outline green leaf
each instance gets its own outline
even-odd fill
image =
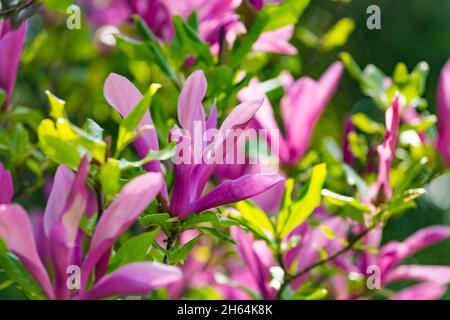
[[[367,140],[366,140],[364,135],[358,134],[355,132],[350,132],[348,135],[349,148],[354,156],[365,165],[367,157],[369,151],[368,144]]]
[[[323,37],[322,42],[322,47],[325,51],[329,51],[346,44],[348,38],[355,28],[355,24],[353,20],[349,18],[342,18],[332,27],[331,27]]]
[[[420,176],[425,175],[427,179],[431,174],[431,170],[429,170],[429,162],[428,158],[424,157],[417,161],[412,163],[407,169],[406,171],[402,173],[400,178],[397,183],[393,186],[394,190],[394,197],[399,196],[409,188],[419,186],[419,185],[415,184],[414,186],[412,185],[416,178]],[[422,185],[426,183],[425,179],[419,179]]]
[[[437,123],[439,121],[438,120],[437,116],[433,115],[427,115],[420,117],[419,121],[414,121],[407,123],[403,124],[401,128],[401,131],[409,130],[413,130],[417,132],[422,132],[427,130]]]
[[[322,300],[327,298],[328,294],[328,290],[324,288],[320,288],[318,289],[307,293],[300,291],[294,294],[291,299],[294,300]]]
[[[220,240],[226,241],[228,242],[236,245],[237,243],[232,238],[225,234],[221,232],[214,228],[206,227],[198,227],[198,230],[207,232],[209,233]]]
[[[275,231],[272,223],[265,212],[260,209],[249,201],[241,201],[235,205],[237,210],[241,213],[242,217],[248,225],[249,225],[254,229],[258,230],[260,234],[267,236],[267,234],[273,235]]]
[[[368,213],[370,212],[370,208],[366,205],[362,203],[358,200],[352,197],[350,197],[338,194],[326,189],[322,189],[322,195],[326,201],[334,205],[339,206],[349,205],[356,209],[360,210],[361,212]]]
[[[383,110],[387,109],[389,106],[389,101],[387,95],[385,91],[385,79],[386,77],[383,72],[373,65],[367,65],[363,71],[362,70],[349,53],[341,53],[340,55],[341,59],[350,75],[358,81],[360,85],[361,91],[366,95],[372,98],[379,108]]]
[[[260,12],[259,15],[267,16],[268,18],[263,30],[265,32],[276,30],[290,24],[296,24],[304,11],[309,4],[311,0],[286,0],[282,2],[277,4],[266,4]]]
[[[290,210],[292,203],[292,195],[295,183],[293,179],[291,178],[286,181],[285,188],[283,196],[282,201],[280,212],[278,216],[277,223],[277,235],[281,231],[282,225],[283,227],[286,223],[290,215]]]
[[[113,158],[109,158],[106,163],[101,166],[98,177],[102,187],[102,191],[108,196],[113,196],[119,191],[120,187],[119,181],[120,177],[121,171],[119,167],[119,161]]]
[[[89,219],[86,214],[83,215],[81,220],[80,223],[80,228],[88,235],[92,236],[93,233],[95,229],[97,223],[98,221],[99,215],[96,211],[95,215],[94,213]]]
[[[4,241],[0,238],[0,247],[4,247],[0,251],[0,264],[3,270],[11,281],[13,281],[26,296],[31,299],[36,300],[42,300],[47,299],[41,288],[37,282],[31,274],[24,266],[17,256],[10,252],[4,252],[5,245]]]
[[[202,235],[199,235],[186,243],[185,245],[176,247],[175,249],[168,252],[169,264],[176,264],[183,263],[189,254],[198,242],[201,239]]]
[[[133,141],[136,137],[135,132],[145,114],[148,110],[151,105],[153,97],[161,86],[158,84],[152,84],[145,93],[143,97],[130,113],[120,123],[119,127],[119,131],[117,141],[116,154],[120,154],[127,145]],[[153,128],[143,128],[143,130],[148,129],[155,129]]]
[[[309,184],[303,197],[289,206],[287,217],[278,222],[277,229],[281,239],[282,239],[305,221],[321,203],[321,190],[326,178],[327,173],[326,164],[320,164],[313,167]]]
[[[153,33],[147,26],[140,16],[137,15],[133,16],[135,21],[137,28],[143,36],[145,41],[144,43],[148,50],[147,55],[150,54],[153,62],[160,67],[163,72],[168,75],[170,79],[179,84],[179,80],[175,72],[170,65],[166,59],[163,51],[156,36]]]
[[[84,130],[90,135],[95,138],[99,140],[103,140],[103,135],[104,129],[97,123],[92,119],[88,118],[83,127]]]
[[[245,38],[242,42],[236,41],[233,47],[230,58],[230,67],[234,68],[238,67],[242,61],[252,49],[253,44],[255,43],[263,31],[269,20],[268,15],[259,14],[253,23],[250,29]]]
[[[381,220],[386,221],[392,217],[398,215],[408,209],[412,208],[416,206],[415,200],[425,194],[426,194],[426,190],[422,188],[416,189],[410,189],[405,191],[401,194],[393,198],[386,208],[381,213]]]
[[[160,233],[160,228],[150,232],[145,232],[131,238],[124,242],[113,257],[108,269],[110,273],[111,272],[126,264],[133,262],[149,260],[151,257],[148,252],[152,244]]]
[[[408,82],[409,80],[409,73],[407,67],[404,63],[398,63],[394,69],[393,80],[396,84],[404,84]]]
[[[363,113],[357,113],[352,116],[352,123],[360,130],[366,133],[371,134],[384,134],[385,130],[385,127],[381,124],[377,122],[374,121],[365,114]]]
[[[216,214],[212,212],[203,212],[205,213],[197,214],[193,214],[189,216],[187,220],[183,223],[183,227],[186,229],[190,228],[194,228],[199,224],[206,223],[210,223],[215,224],[220,223],[220,221]]]
[[[17,124],[11,133],[9,140],[9,146],[12,156],[12,161],[18,165],[23,163],[28,157],[30,153],[31,147],[30,139],[28,131],[21,124]]]
[[[169,233],[170,227],[170,223],[168,220],[172,217],[167,213],[157,213],[155,214],[150,214],[140,217],[139,222],[142,225],[146,227],[155,226],[159,226],[167,233]]]
[[[78,151],[76,146],[62,139],[61,138],[58,131],[56,129],[54,123],[49,119],[47,119],[42,121],[38,128],[39,145],[42,150],[49,158],[58,163],[67,165],[69,167],[75,170],[78,166],[80,162],[82,157]]]
[[[64,119],[59,119],[56,124],[59,132],[67,130],[67,131],[71,130],[75,134],[73,142],[78,146],[85,149],[89,153],[101,164],[105,162],[105,158],[107,146],[104,141],[96,137],[91,135],[85,131]]]
[[[67,8],[73,4],[73,1],[71,0],[43,0],[44,5],[50,9],[60,12],[66,12]]]
[[[65,106],[66,102],[52,94],[49,90],[44,91],[47,95],[49,101],[50,107],[50,116],[54,118],[55,120],[59,118],[63,118],[66,117],[65,112]]]
[[[195,29],[194,29],[179,16],[173,16],[173,23],[175,30],[176,38],[183,51],[187,51],[188,54],[201,59],[208,65],[210,66],[214,64],[214,61],[210,50],[210,46],[206,43],[202,41]]]
[[[346,177],[347,183],[351,186],[356,186],[356,187],[361,194],[366,195],[370,194],[370,190],[368,186],[358,173],[356,173],[354,169],[348,165],[343,163],[342,167],[344,171]]]
[[[10,116],[11,120],[16,123],[22,123],[27,125],[33,129],[34,130],[36,130],[43,119],[43,117],[40,111],[38,110],[25,107],[21,106],[17,106],[12,109]],[[0,102],[0,106],[2,105]],[[1,96],[0,99],[1,101]]]
[[[127,160],[123,159],[120,160],[118,165],[120,170],[124,171],[129,169],[142,167],[146,164],[150,162],[158,160],[162,161],[167,160],[174,156],[176,152],[177,145],[177,141],[173,141],[164,148],[165,149],[155,151],[151,149],[146,156],[146,157],[138,161],[131,162]]]
[[[6,91],[0,88],[0,107],[2,107],[6,100],[7,96]]]

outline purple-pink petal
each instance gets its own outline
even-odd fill
[[[265,242],[261,240],[259,241],[254,241],[252,235],[243,231],[242,229],[235,227],[231,227],[231,233],[233,238],[238,244],[237,249],[241,256],[245,265],[254,281],[256,286],[264,299],[275,299],[275,290],[269,286],[270,276],[269,269],[272,265],[272,253]]]
[[[135,86],[126,78],[120,75],[111,72],[104,84],[104,95],[107,101],[114,109],[120,113],[122,117],[126,117],[135,107],[142,100],[143,96]],[[157,134],[155,129],[149,112],[147,111],[144,115],[138,128],[141,128],[146,125],[151,126],[151,128],[144,131],[134,142],[135,147],[139,156],[143,158],[152,150],[159,150],[159,146]],[[161,172],[160,163],[159,161],[153,161],[145,165],[146,170],[150,172]],[[164,193],[165,188],[163,190]]]
[[[74,262],[75,249],[77,245],[76,241],[82,216],[85,211],[88,197],[88,190],[86,186],[86,181],[89,171],[89,162],[87,157],[83,157],[72,184],[70,187],[70,192],[61,214],[56,219],[50,229],[50,249],[51,259],[55,275],[54,280],[54,286],[55,294],[58,299],[68,299],[70,296],[70,291],[67,287],[66,281],[67,279],[67,267]]]
[[[33,234],[33,227],[27,214],[20,205],[13,204],[11,205],[0,205],[0,238],[4,240],[11,251],[18,257],[40,285],[48,298],[53,299],[55,298],[49,278],[44,266],[38,254],[35,240]]]
[[[193,134],[194,132],[194,124],[197,122],[203,130],[205,127],[205,114],[202,102],[205,96],[207,87],[207,82],[204,74],[202,70],[198,70],[190,75],[186,81],[183,87],[178,100],[178,120],[182,127]]]
[[[14,190],[12,177],[10,172],[4,168],[2,163],[0,161],[0,204],[7,204],[11,203],[13,196]]]
[[[124,187],[118,196],[104,212],[99,220],[92,238],[91,245],[82,268],[82,289],[86,285],[88,278],[93,268],[100,259],[111,247],[120,235],[136,221],[139,216],[150,204],[158,193],[162,186],[163,179],[161,173],[147,173],[135,178],[126,185]]]
[[[48,198],[47,205],[45,209],[44,218],[44,230],[47,237],[50,235],[51,228],[58,219],[62,213],[66,204],[67,198],[71,190],[72,184],[75,178],[75,175],[70,169],[63,165],[59,165],[57,169],[52,187],[52,189]]]
[[[334,94],[336,90],[343,72],[343,65],[339,62],[334,62],[327,70],[318,81],[306,77],[302,78],[293,84],[284,97],[281,102],[281,112],[287,135],[287,139],[291,149],[291,157],[290,164],[296,164],[303,156],[307,149],[314,127],[329,101]]]
[[[277,54],[295,55],[298,53],[297,48],[289,43],[289,41],[293,34],[294,30],[294,25],[288,25],[273,31],[263,33],[254,44],[252,48],[254,51],[274,53]]]
[[[166,286],[181,279],[182,273],[179,268],[158,263],[144,262],[138,262],[125,265],[116,271],[103,277],[95,284],[91,290],[82,293],[75,299],[90,299],[94,300],[117,296],[141,295],[145,295],[154,289]]]
[[[393,160],[394,160],[399,132],[400,118],[400,112],[399,95],[397,94],[393,101],[392,105],[386,112],[386,131],[383,144],[382,144],[377,147],[377,151],[379,156],[379,167],[377,179],[374,189],[375,196],[377,196],[381,188],[383,188],[384,196],[386,200],[390,200],[392,196],[392,190],[389,179]]]
[[[383,283],[387,284],[391,282],[403,280],[414,280],[422,282],[430,282],[443,285],[447,285],[450,284],[450,266],[420,265],[403,265],[398,267],[397,267],[384,276]]]
[[[432,226],[420,230],[401,243],[393,241],[388,243],[381,249],[379,261],[381,270],[384,275],[389,269],[390,270],[407,257],[410,256],[419,251],[433,245],[450,237],[450,227],[442,226]]]
[[[237,179],[223,182],[211,191],[201,198],[192,203],[188,210],[180,216],[184,217],[192,212],[199,213],[208,209],[250,198],[259,194],[271,188],[284,180],[283,176],[276,174],[248,174],[250,175],[245,175]]]
[[[437,148],[441,154],[445,162],[449,167],[450,163],[450,59],[449,59],[441,72],[440,79],[439,78],[437,97],[439,121],[438,122],[438,133]]]
[[[436,300],[443,296],[447,290],[447,286],[445,286],[433,283],[422,283],[400,291],[391,298],[391,300]]]
[[[12,93],[17,73],[21,55],[25,39],[26,27],[26,22],[22,23],[20,27],[16,30],[11,29],[9,20],[0,21],[0,88],[6,91],[7,97],[5,103],[0,107],[0,111],[5,110],[9,103]]]

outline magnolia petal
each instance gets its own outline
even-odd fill
[[[80,294],[76,299],[87,299],[96,300],[116,296],[139,295],[145,295],[154,289],[166,286],[182,278],[182,273],[179,268],[158,263],[144,262],[138,262],[125,265],[116,271],[103,277],[95,284],[91,290]]]
[[[393,241],[388,243],[381,249],[379,262],[383,275],[404,259],[423,249],[433,245],[450,237],[450,227],[442,226],[432,226],[420,230],[401,243]]]
[[[188,210],[180,217],[185,218],[190,212],[199,213],[208,209],[250,198],[259,194],[271,188],[284,180],[283,176],[276,174],[248,174],[250,175],[245,175],[235,180],[227,181],[223,182],[211,191],[201,198],[192,203],[189,210]]]
[[[391,271],[384,277],[383,282],[386,284],[394,281],[407,280],[415,280],[423,282],[430,282],[442,285],[450,284],[450,266],[439,266],[417,265],[404,265],[396,268]]]
[[[394,160],[399,131],[400,117],[399,95],[397,94],[395,97],[391,107],[386,112],[386,132],[383,144],[378,146],[377,150],[379,157],[379,166],[377,180],[374,186],[374,194],[377,195],[380,191],[381,187],[383,187],[384,196],[386,200],[390,200],[392,196],[392,190],[389,179],[393,160]]]
[[[438,107],[438,133],[437,148],[447,165],[450,165],[450,125],[449,121],[450,117],[450,58],[442,69],[438,85],[437,99]]]
[[[26,29],[27,23],[25,22],[16,30],[11,30],[9,20],[0,22],[0,75],[0,87],[6,91],[7,97],[3,106],[0,106],[0,111],[5,109],[9,103],[12,93],[17,73],[21,55],[25,39]]]
[[[445,294],[447,290],[447,286],[431,283],[423,283],[410,287],[406,289],[402,290],[392,297],[391,300],[437,300]]]
[[[162,186],[163,179],[161,173],[146,173],[134,179],[125,186],[117,197],[109,207],[103,213],[97,225],[93,235],[90,248],[82,268],[82,288],[84,288],[88,278],[93,268],[100,259],[111,247],[120,235],[135,222],[139,216],[148,206],[159,192]]]
[[[288,25],[273,31],[263,33],[253,45],[252,49],[255,51],[291,55],[295,55],[298,53],[297,48],[289,43],[294,31],[294,25]]]
[[[283,162],[289,158],[288,150],[284,138],[281,134],[281,132],[275,118],[272,106],[267,96],[257,78],[250,79],[249,85],[238,92],[238,98],[241,102],[250,101],[256,101],[262,99],[264,100],[256,113],[250,126],[254,126],[258,129],[265,129],[268,131],[267,140],[268,144],[276,148],[278,145],[279,151],[278,150],[279,156]]]
[[[344,68],[340,62],[336,62],[328,68],[318,82],[308,77],[304,77],[295,82],[287,91],[281,102],[281,112],[287,135],[288,142],[291,149],[291,153],[288,160],[288,164],[295,165],[303,156],[307,149],[315,126],[320,116],[331,98],[334,94],[338,85]]]
[[[0,238],[6,241],[8,248],[16,255],[17,255],[24,265],[34,277],[40,285],[48,298],[53,299],[55,298],[50,280],[43,264],[38,254],[33,232],[33,227],[27,214],[20,205],[13,204],[11,205],[0,205]]]
[[[87,157],[83,157],[72,184],[71,184],[68,198],[64,205],[63,211],[51,227],[50,234],[50,249],[51,259],[55,275],[54,280],[54,286],[55,294],[58,299],[68,299],[70,296],[70,291],[67,287],[66,281],[67,279],[67,267],[75,261],[77,243],[76,243],[79,226],[82,216],[85,211],[88,197],[88,190],[86,186],[86,181],[89,171],[89,161]],[[68,197],[65,193],[62,197]]]
[[[238,244],[237,249],[241,256],[245,265],[248,270],[261,294],[264,299],[275,299],[275,294],[273,289],[269,287],[270,276],[269,269],[272,265],[272,252],[267,246],[264,241],[254,241],[252,235],[243,231],[243,230],[237,227],[231,227],[231,233],[233,238]]]
[[[114,109],[120,113],[122,117],[126,117],[135,107],[142,100],[143,96],[135,86],[126,78],[120,75],[111,72],[104,84],[104,95],[107,101]],[[141,128],[146,125],[150,127],[150,129],[146,130],[133,142],[140,157],[143,158],[152,150],[159,150],[159,145],[156,131],[153,127],[153,123],[149,112],[147,111],[144,115],[139,126]],[[160,172],[161,170],[159,161],[153,161],[145,165],[146,170],[150,172]]]
[[[0,204],[10,204],[12,200],[14,191],[13,182],[10,172],[4,168],[1,162],[0,163],[0,186],[1,184],[0,191]]]
[[[70,169],[63,165],[59,165],[57,169],[52,187],[45,210],[44,215],[44,229],[45,233],[49,238],[51,227],[53,226],[54,222],[58,220],[63,211],[75,177],[74,173]]]
[[[338,61],[332,64],[321,77],[318,82],[320,88],[322,93],[322,98],[325,102],[329,101],[336,91],[340,81],[344,68],[343,63]]]
[[[207,87],[207,82],[204,74],[202,70],[198,70],[190,75],[186,81],[183,87],[178,100],[178,118],[179,122],[183,128],[191,132],[191,135],[194,131],[194,123],[197,122],[201,124],[204,129],[205,123],[205,114],[202,102],[205,96]]]
[[[210,113],[206,123],[206,129],[214,129],[217,127],[217,123],[218,115],[216,103],[214,101],[214,104],[212,105]]]

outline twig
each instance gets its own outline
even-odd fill
[[[168,237],[166,241],[167,242],[166,251],[169,251],[170,251],[175,240],[177,236],[177,234],[176,230],[172,230],[171,234]],[[167,264],[168,260],[168,256],[167,252],[165,252],[163,260],[164,265],[165,264]]]
[[[353,249],[354,245],[365,236],[374,228],[375,228],[376,224],[372,224],[372,225],[356,236],[342,249],[338,251],[330,256],[324,259],[322,259],[312,264],[291,276],[288,275],[283,283],[280,288],[277,295],[279,300],[281,298],[285,288],[295,280],[300,277],[308,273],[314,269],[331,261],[350,250]]]
[[[17,11],[20,11],[30,6],[35,3],[37,3],[40,1],[32,0],[28,2],[22,2],[14,6],[1,10],[0,11],[0,16],[2,16],[10,14]]]

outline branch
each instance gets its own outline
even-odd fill
[[[328,257],[320,260],[306,267],[300,271],[291,276],[287,275],[285,282],[281,286],[278,292],[278,298],[281,299],[283,292],[288,285],[298,278],[308,273],[314,269],[329,262],[330,262],[348,251],[353,249],[355,244],[365,236],[373,229],[375,228],[376,224],[374,223],[352,239],[345,247]]]
[[[30,6],[35,3],[36,3],[40,2],[36,0],[31,0],[27,2],[22,2],[14,6],[1,10],[0,11],[0,16],[5,16],[15,12],[20,11]]]

